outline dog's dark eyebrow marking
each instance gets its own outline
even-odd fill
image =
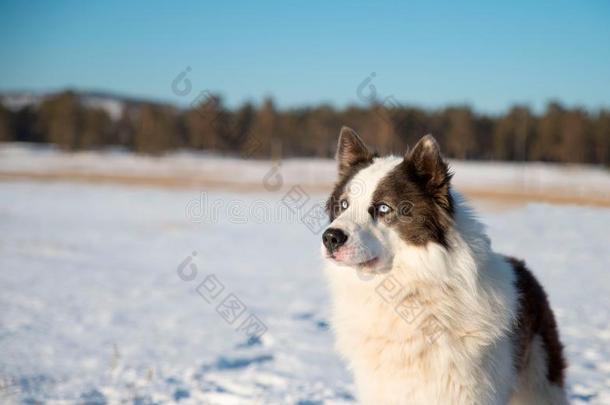
[[[425,245],[429,242],[435,242],[449,249],[446,234],[452,226],[454,209],[453,203],[448,184],[444,192],[443,199],[446,203],[439,205],[436,196],[430,194],[418,178],[412,175],[408,161],[403,161],[389,172],[379,183],[373,194],[373,201],[384,201],[399,209],[394,210],[391,217],[387,218],[386,223],[395,228],[403,240],[414,245]],[[404,211],[402,207],[409,207]]]

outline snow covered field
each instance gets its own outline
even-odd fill
[[[288,185],[270,193],[239,193],[117,185],[26,181],[0,181],[0,403],[63,403],[298,404],[302,405],[354,403],[351,377],[332,349],[332,336],[327,326],[327,293],[322,275],[318,235],[282,204]],[[610,209],[561,205],[531,204],[480,213],[491,235],[496,250],[524,258],[545,285],[557,315],[569,362],[568,381],[573,403],[610,404]],[[246,319],[258,319],[266,331],[260,339],[250,338],[240,327]],[[224,311],[228,299],[244,312],[235,320]],[[304,211],[325,197],[312,191]]]
[[[157,157],[136,155],[122,151],[98,151],[71,153],[63,152],[50,146],[18,143],[0,144],[0,176],[16,177],[61,178],[101,181],[119,181],[130,183],[212,187],[237,190],[252,189],[263,191],[273,189],[280,181],[284,186],[298,184],[313,189],[326,191],[333,185],[336,173],[336,163],[330,159],[287,159],[281,162],[271,162],[263,160],[247,160],[190,152],[176,152]],[[476,191],[477,196],[483,193],[489,198],[492,193],[505,192],[501,197],[507,197],[506,192],[532,197],[554,196],[550,201],[591,202],[610,207],[610,172],[602,168],[591,166],[573,166],[542,163],[525,163],[450,161],[455,174],[452,182],[463,191]]]

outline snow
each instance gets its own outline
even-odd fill
[[[13,111],[17,111],[24,107],[33,106],[37,106],[44,100],[45,96],[41,94],[37,94],[32,92],[16,92],[10,93],[0,94],[0,103],[4,106]]]
[[[185,217],[185,207],[199,192],[58,183],[8,182],[0,187],[0,269],[0,326],[0,374],[19,380],[20,392],[9,398],[53,399],[67,397],[74,399],[98,393],[112,403],[135,396],[145,403],[154,401],[169,402],[177,395],[189,395],[182,403],[294,403],[300,400],[351,398],[350,380],[341,363],[332,353],[332,342],[325,320],[326,293],[321,276],[316,237],[294,219],[268,224],[236,224],[222,211],[217,221],[200,223]],[[269,328],[259,342],[250,340],[222,319],[215,308],[194,291],[198,284],[213,273],[227,289],[220,298],[232,292]],[[194,251],[199,274],[195,280],[187,282],[178,277],[177,268]],[[266,196],[243,196],[236,194],[211,194],[211,200],[252,202]],[[297,245],[303,246],[303,255],[296,266],[292,259]],[[270,262],[270,250],[277,253]]]
[[[204,153],[176,152],[157,157],[138,155],[114,150],[71,153],[63,152],[48,146],[36,146],[20,143],[0,144],[0,174],[7,174],[24,172],[41,174],[66,173],[131,176],[188,178],[195,184],[211,179],[227,184],[242,185],[261,184],[265,178],[273,177],[275,167],[280,169],[282,183],[323,188],[331,187],[336,175],[336,163],[329,159],[288,159],[276,163],[262,160],[245,160],[234,157],[221,157]],[[591,166],[574,166],[543,163],[522,163],[451,161],[451,168],[455,172],[454,183],[458,187],[479,189],[483,187],[497,189],[527,191],[552,191],[556,193],[574,195],[594,195],[610,201],[610,174],[607,169]]]
[[[95,96],[88,95],[83,98],[83,104],[90,108],[95,108],[103,110],[108,114],[111,120],[115,121],[119,120],[123,112],[124,106],[125,103],[121,101],[107,97]]]
[[[309,189],[318,175],[335,168],[327,161],[297,160],[288,163],[311,198],[297,214],[282,206],[288,185],[273,193],[251,193],[24,180],[0,182],[0,403],[43,401],[50,404],[76,403],[285,404],[353,404],[354,389],[350,374],[333,350],[333,337],[328,327],[328,295],[322,274],[318,235],[299,219],[302,213],[326,197]],[[531,204],[480,213],[497,251],[524,258],[546,288],[556,312],[569,363],[568,384],[573,404],[610,404],[610,290],[609,209],[582,206]],[[241,167],[240,177],[264,175],[269,162],[248,162],[183,154],[159,158],[136,157],[122,153],[81,153],[67,158],[60,152],[10,146],[0,150],[0,169],[6,171],[20,166],[43,170],[53,164],[97,170],[132,170],[183,173],[204,166]],[[574,178],[607,180],[607,174],[591,168],[566,169],[543,166],[540,177],[559,186],[576,183]],[[523,168],[494,164],[481,173],[477,164],[464,164],[455,171],[475,183],[495,176],[508,179]],[[246,308],[241,316],[230,325],[215,308],[232,293]],[[267,330],[260,338],[249,338],[239,327],[250,314],[260,318]],[[213,299],[200,284],[211,279],[225,287]],[[192,204],[204,201],[206,211],[195,212]],[[536,178],[536,166],[525,177]],[[188,276],[193,269],[197,272],[191,282]]]
[[[105,111],[113,121],[117,121],[121,116],[126,103],[124,98],[115,95],[90,93],[81,93],[80,98],[83,105],[92,108],[97,108]],[[51,93],[15,92],[0,94],[0,104],[15,112],[26,107],[38,107],[42,102],[57,94]]]

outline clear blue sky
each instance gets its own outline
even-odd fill
[[[198,91],[209,90],[221,93],[230,106],[248,99],[258,102],[270,94],[281,108],[328,102],[339,106],[358,101],[357,86],[372,72],[376,73],[373,83],[379,97],[393,96],[397,101],[431,107],[465,102],[482,111],[501,111],[517,101],[538,108],[551,99],[592,108],[610,105],[610,1],[505,1],[440,2],[432,1],[366,3],[353,1],[210,2],[103,1],[1,1],[0,8],[0,90],[55,90],[67,87],[114,91],[129,95],[147,97],[188,104]],[[193,91],[182,98],[171,92],[172,79],[189,65]]]

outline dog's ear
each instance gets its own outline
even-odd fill
[[[358,164],[371,161],[374,156],[369,150],[358,134],[351,128],[344,126],[340,132],[338,143],[336,158],[338,165],[339,173],[340,177],[347,175],[352,167]]]
[[[407,170],[417,183],[442,206],[451,210],[451,199],[449,195],[449,188],[452,175],[446,162],[441,155],[440,148],[434,137],[429,134],[420,139],[413,149],[407,151],[404,160]]]

